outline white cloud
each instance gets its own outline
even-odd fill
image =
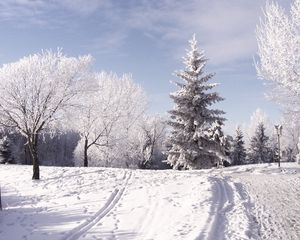
[[[220,65],[227,62],[235,62],[244,59],[251,59],[256,52],[255,27],[261,14],[261,10],[265,3],[265,0],[254,0],[250,1],[242,0],[188,0],[184,1],[174,0],[162,0],[158,1],[140,0],[115,1],[103,0],[55,0],[51,1],[41,0],[1,0],[0,5],[0,21],[10,21],[14,20],[20,24],[33,24],[48,27],[52,25],[62,26],[77,17],[79,22],[92,18],[99,18],[99,25],[94,27],[99,36],[95,35],[91,41],[92,48],[101,51],[121,47],[125,39],[134,29],[155,40],[162,48],[167,50],[177,58],[181,57],[188,40],[195,31],[201,45],[213,65]]]
[[[104,8],[105,6],[105,8],[109,6],[109,1],[105,0],[87,0],[89,1],[83,0],[56,0],[56,4],[58,4],[67,9],[75,12],[81,15],[87,15],[91,14],[95,12],[99,9],[103,7]]]
[[[93,53],[104,54],[112,52],[114,53],[114,55],[118,52],[118,48],[123,45],[127,37],[126,33],[122,31],[114,31],[116,32],[111,32],[103,33],[100,37],[94,38],[90,41],[89,45],[88,45],[84,47],[89,50]],[[121,54],[120,51],[119,54]]]
[[[46,0],[0,0],[0,21],[10,21],[18,24],[17,25],[24,26],[26,23],[28,26],[35,25],[41,25],[44,27],[52,27],[51,25],[59,23],[63,24],[67,24],[66,18],[70,15],[80,15],[87,16],[95,12],[101,8],[106,8],[110,5],[108,0],[88,0],[90,1],[82,0],[54,0],[50,1]]]
[[[183,2],[165,0],[160,2],[159,7],[147,4],[133,9],[129,12],[128,23],[129,26],[153,34],[168,46],[173,46],[169,42],[176,43],[177,51],[182,55],[182,52],[192,34],[196,32],[200,45],[205,49],[208,56],[214,64],[221,64],[228,61],[236,61],[246,57],[250,59],[255,52],[256,46],[254,33],[255,27],[259,17],[261,1],[252,1],[252,3],[234,0],[226,1],[218,0],[207,1],[191,0]],[[178,57],[179,53],[175,53]]]

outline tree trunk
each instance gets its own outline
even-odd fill
[[[87,153],[88,149],[88,139],[85,139],[84,150],[84,167],[88,167],[88,157]]]
[[[28,142],[29,142],[29,147],[31,155],[33,167],[33,174],[32,179],[36,180],[40,180],[39,162],[37,150],[38,146],[38,133],[35,134],[31,134],[30,138]]]

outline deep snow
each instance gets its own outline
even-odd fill
[[[63,240],[84,239],[188,239],[300,239],[300,166],[295,163],[284,163],[280,169],[274,164],[251,165],[218,169],[180,172],[171,170],[158,171],[99,168],[77,168],[41,167],[42,180],[38,181],[31,180],[32,167],[28,166],[6,165],[0,165],[0,180],[2,191],[2,198],[3,210],[0,214],[0,240],[28,240],[59,239]]]

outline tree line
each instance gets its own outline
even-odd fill
[[[130,167],[135,168],[164,168],[166,164],[175,169],[195,169],[234,164],[271,162],[277,161],[280,155],[276,143],[267,136],[263,122],[259,122],[246,152],[242,131],[238,128],[234,139],[223,132],[225,120],[223,111],[212,107],[215,103],[225,100],[213,89],[218,85],[210,82],[214,75],[213,73],[205,74],[205,68],[207,61],[203,50],[199,49],[195,35],[190,41],[184,61],[184,69],[176,72],[178,90],[170,95],[175,107],[169,111],[169,118],[165,119],[160,116],[149,116],[146,112],[147,99],[142,88],[134,82],[131,75],[126,74],[119,76],[113,73],[91,71],[92,57],[88,55],[76,57],[68,57],[61,51],[45,51],[25,57],[16,62],[3,65],[0,69],[0,101],[1,153],[4,162],[12,162],[33,165],[33,179],[40,179],[39,169],[40,163],[49,165]],[[295,0],[292,4],[290,15],[286,14],[283,9],[273,2],[267,3],[265,15],[257,29],[258,51],[258,59],[256,66],[258,77],[272,81],[271,98],[282,105],[285,112],[285,121],[291,123],[286,126],[292,140],[289,148],[285,150],[285,157],[291,162],[299,151],[298,147],[299,127],[298,121],[299,77],[299,18],[300,0]]]
[[[60,50],[55,52],[50,50],[25,57],[16,62],[3,65],[0,71],[0,123],[2,127],[2,156],[5,161],[33,165],[33,179],[40,179],[39,164],[53,165],[100,166],[135,167],[147,167],[153,159],[161,154],[160,143],[166,132],[165,125],[160,116],[147,116],[146,111],[146,98],[143,89],[132,80],[132,76],[127,74],[119,76],[113,73],[103,72],[99,73],[91,71],[92,57],[88,55],[77,57],[68,57]]]

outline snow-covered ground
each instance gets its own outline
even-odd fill
[[[1,185],[3,210],[0,214],[0,240],[26,240],[59,239],[63,240],[84,239],[160,239],[164,240],[189,239],[300,239],[300,167],[295,163],[284,163],[280,169],[274,164],[251,165],[210,170],[188,171],[156,171],[101,168],[75,168],[41,167],[41,181],[31,180],[32,167],[28,166],[0,165],[0,181]]]

